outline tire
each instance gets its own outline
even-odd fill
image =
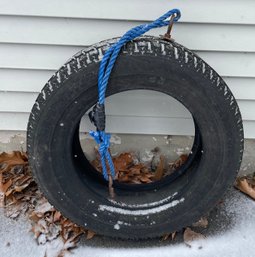
[[[192,114],[198,131],[196,149],[199,149],[191,160],[185,172],[170,183],[166,180],[145,188],[122,186],[114,183],[116,195],[114,200],[109,200],[107,184],[99,173],[95,171],[83,154],[79,141],[78,130],[81,117],[97,100],[97,74],[100,61],[104,52],[116,39],[105,41],[88,48],[78,53],[57,71],[45,86],[39,95],[33,108],[29,119],[27,136],[29,161],[35,178],[49,202],[74,222],[103,235],[127,239],[137,239],[158,237],[166,233],[180,230],[196,221],[216,204],[227,189],[233,182],[240,167],[243,150],[243,131],[241,115],[237,103],[228,87],[219,75],[207,64],[195,54],[184,47],[174,42],[167,42],[155,37],[141,37],[129,43],[122,49],[111,75],[107,91],[107,96],[120,92],[133,89],[144,89],[160,91],[175,98],[183,104]]]

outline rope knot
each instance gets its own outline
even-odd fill
[[[103,131],[91,131],[89,132],[91,136],[92,137],[93,137],[96,142],[99,146],[99,148],[98,150],[100,154],[101,162],[102,166],[102,170],[104,178],[108,181],[109,179],[109,175],[111,175],[114,180],[115,174],[114,165],[109,151],[110,143],[110,139],[111,135],[106,133]],[[107,162],[110,170],[110,174],[108,174],[107,166],[106,164],[106,160]]]

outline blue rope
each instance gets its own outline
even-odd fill
[[[169,20],[167,20],[170,16],[175,15],[173,21],[176,22],[180,19],[181,14],[179,9],[172,9],[151,23],[139,25],[131,29],[127,32],[114,44],[106,51],[100,64],[99,72],[98,77],[98,92],[99,96],[98,103],[103,106],[105,102],[105,94],[109,78],[119,53],[123,45],[132,40],[142,35],[150,30],[154,28],[158,28],[169,25]],[[103,131],[99,131],[95,132],[90,130],[90,135],[94,138],[97,144],[99,144],[99,151],[101,158],[103,175],[106,180],[108,180],[108,177],[106,161],[107,160],[110,170],[112,178],[116,177],[115,176],[114,166],[108,149],[110,145],[110,134],[107,134]]]

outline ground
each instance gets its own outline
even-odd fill
[[[206,236],[205,240],[193,242],[190,247],[183,243],[183,238],[182,233],[177,234],[177,238],[173,241],[169,239],[165,241],[158,239],[139,241],[128,241],[108,238],[101,236],[96,236],[90,240],[82,239],[77,248],[64,256],[85,257],[124,257],[128,256],[141,257],[152,257],[157,256],[164,257],[168,256],[175,257],[213,257],[217,256],[224,257],[254,257],[255,253],[254,249],[255,241],[254,233],[255,229],[255,201],[232,187],[231,187],[223,199],[211,212],[209,216],[209,224],[208,228],[198,231]],[[16,220],[12,220],[3,216],[3,209],[0,208],[0,257],[56,257],[55,253],[60,243],[57,241],[50,245],[37,245],[32,233],[28,231],[31,229],[30,222],[27,217],[23,216]],[[255,150],[255,140],[245,140],[245,146],[244,157],[239,175],[248,174],[255,172],[254,152]],[[149,140],[147,137],[142,138],[143,147],[150,149],[159,145],[163,151],[170,140],[172,145],[179,151],[178,145],[175,144],[176,138],[169,139],[153,137]],[[122,137],[120,142],[120,138],[115,136],[112,143],[113,147],[113,154],[131,148],[127,143],[134,145],[130,138]],[[13,141],[0,143],[0,151],[6,151],[13,149],[20,149],[19,143],[25,146],[24,135],[19,137],[14,137]],[[80,140],[88,140],[86,136]],[[173,154],[179,152],[174,149]]]
[[[255,257],[254,249],[255,241],[254,233],[255,229],[255,222],[254,218],[255,210],[255,201],[233,188],[231,188],[227,193],[222,202],[213,209],[209,217],[209,225],[207,229],[202,229],[201,232],[208,237],[204,240],[193,242],[190,247],[184,244],[180,233],[173,242],[169,239],[165,241],[158,239],[139,241],[135,242],[108,238],[100,236],[96,236],[90,240],[82,240],[79,244],[77,249],[71,250],[73,252],[64,256],[85,257],[120,257],[130,256],[141,257],[153,257],[157,255],[161,257],[170,256],[187,257],[213,257],[218,256],[225,257]],[[54,257],[54,247],[57,247],[57,241],[54,245],[38,246],[31,232],[29,232],[30,224],[27,218],[22,217],[15,221],[4,217],[2,209],[0,215],[0,257],[8,257],[45,257],[46,247],[48,252],[47,257]]]

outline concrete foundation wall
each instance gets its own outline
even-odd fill
[[[117,156],[119,153],[130,151],[138,153],[140,158],[145,160],[146,158],[150,158],[150,151],[156,147],[159,147],[163,154],[165,154],[169,160],[175,160],[181,154],[189,152],[192,146],[193,138],[188,136],[170,136],[148,135],[113,134],[111,140],[111,151],[113,156]],[[26,136],[25,132],[19,131],[13,132],[0,132],[0,152],[7,152],[15,150],[21,150],[26,151]],[[246,139],[245,142],[244,154],[242,163],[240,171],[240,174],[250,174],[255,172],[255,139]],[[80,139],[83,150],[86,152],[86,156],[90,159],[94,159],[94,148],[95,144],[92,138],[87,134],[81,134]]]

